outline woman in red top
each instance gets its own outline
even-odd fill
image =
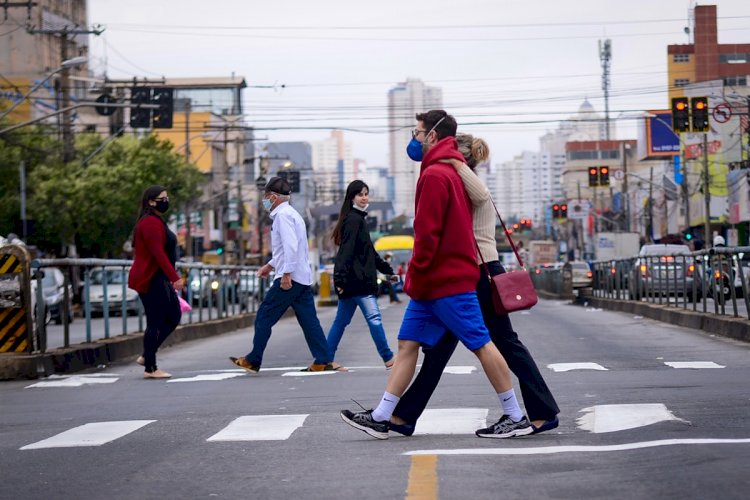
[[[143,339],[144,348],[142,356],[136,362],[145,366],[144,378],[151,379],[168,378],[172,375],[156,367],[156,352],[165,339],[171,334],[179,323],[181,318],[181,312],[176,291],[184,287],[184,281],[175,270],[177,241],[176,236],[167,226],[162,216],[169,208],[169,199],[165,187],[156,185],[150,187],[144,191],[134,234],[135,253],[133,265],[129,274],[128,286],[138,292],[146,314],[147,324]]]

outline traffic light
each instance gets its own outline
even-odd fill
[[[565,220],[567,217],[567,212],[568,208],[567,204],[563,203],[560,207],[560,218],[564,218]]]
[[[588,172],[588,183],[589,187],[595,187],[599,185],[599,178],[598,167],[589,167]]]
[[[552,209],[552,217],[555,218],[559,218],[560,216],[560,205],[556,203],[557,204],[553,204]]]
[[[690,111],[687,97],[677,97],[672,99],[672,125],[673,131],[677,133],[686,132],[690,131],[690,119],[689,115]]]
[[[693,97],[691,100],[691,109],[692,131],[695,132],[707,132],[709,129],[708,102],[708,97]]]
[[[152,104],[160,106],[159,108],[153,110],[153,128],[158,128],[167,129],[173,127],[173,117],[174,105],[173,94],[174,92],[172,88],[157,88],[153,90]]]
[[[610,185],[609,176],[609,168],[605,166],[603,166],[598,168],[599,172],[599,185],[602,186],[608,186]]]
[[[149,128],[151,125],[151,110],[140,107],[143,104],[151,104],[151,95],[152,89],[149,87],[131,87],[130,127],[135,128]]]

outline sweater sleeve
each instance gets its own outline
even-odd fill
[[[484,202],[490,199],[490,194],[489,190],[479,177],[465,164],[452,159],[451,162],[458,172],[464,185],[466,191],[474,207],[480,206]]]
[[[172,283],[180,279],[175,269],[172,265],[164,249],[166,241],[166,233],[163,222],[154,216],[147,216],[142,221],[141,236],[148,251],[151,254],[159,268]]]
[[[347,217],[341,227],[341,240],[339,248],[336,255],[334,269],[334,283],[336,287],[344,288],[347,276],[352,267],[352,262],[354,258],[359,229],[359,225],[353,217]]]
[[[413,253],[409,268],[409,273],[424,272],[430,265],[434,258],[443,234],[445,215],[450,199],[447,180],[425,172],[421,190],[420,201],[416,208],[414,223],[415,240]]]

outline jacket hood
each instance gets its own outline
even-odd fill
[[[462,154],[458,151],[455,137],[450,136],[442,139],[426,153],[422,161],[420,171],[422,171],[429,166],[442,160],[455,159],[465,163],[465,159]]]

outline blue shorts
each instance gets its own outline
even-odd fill
[[[433,300],[411,300],[407,306],[402,324],[399,332],[398,339],[419,342],[424,347],[433,347],[442,337],[446,331],[451,331],[468,349],[473,351],[483,346],[491,341],[488,331],[484,323],[476,292],[468,292]]]

